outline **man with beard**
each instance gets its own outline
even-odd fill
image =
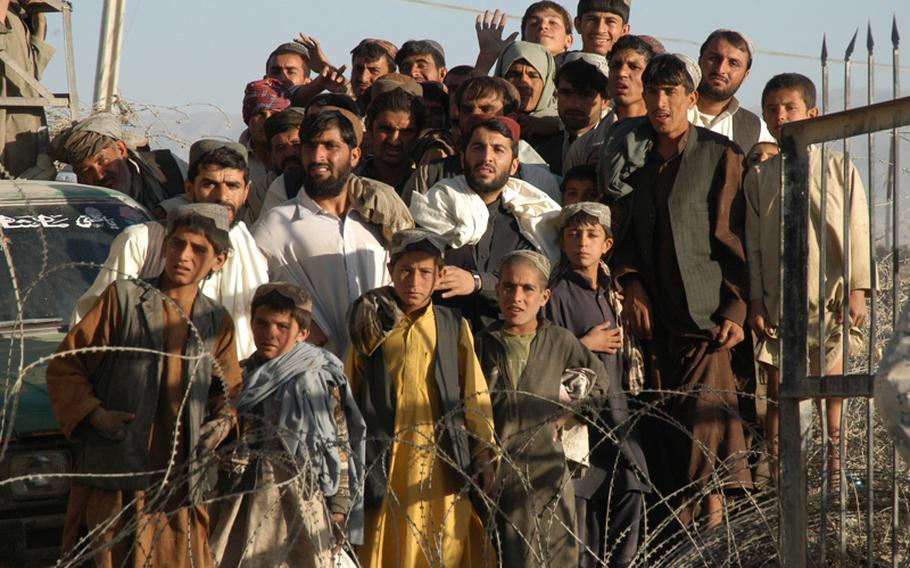
[[[236,323],[237,352],[240,359],[248,357],[255,349],[249,323],[249,305],[257,287],[268,281],[266,262],[246,226],[237,216],[245,202],[250,188],[246,150],[241,144],[219,140],[199,140],[190,147],[190,167],[184,197],[172,199],[168,207],[171,211],[188,202],[220,204],[226,208],[231,225],[229,233],[232,251],[221,270],[202,281],[202,292],[225,307]],[[71,322],[76,323],[85,315],[108,286],[116,280],[135,278],[152,278],[160,275],[164,267],[163,244],[165,232],[162,222],[153,221],[127,227],[113,241],[107,258],[93,284],[78,301]]]
[[[313,296],[313,313],[312,342],[325,347],[338,356],[344,357],[350,344],[345,316],[351,303],[368,290],[389,284],[387,245],[397,231],[414,226],[405,205],[390,186],[354,175],[353,170],[360,161],[363,132],[360,120],[350,111],[335,107],[322,107],[319,112],[307,115],[300,129],[303,188],[296,197],[271,209],[260,218],[253,230],[256,241],[267,259],[271,276],[276,280],[286,281],[306,289]]]
[[[273,167],[269,177],[276,176],[266,189],[260,184],[252,186],[247,202],[245,220],[251,224],[257,220],[266,209],[266,196],[273,191],[286,195],[289,188],[296,194],[301,182],[300,165],[300,149],[299,128],[305,116],[305,110],[298,107],[290,107],[270,117],[265,121],[265,131],[270,144]]]
[[[468,129],[467,125],[473,115],[498,115],[509,116],[517,112],[520,96],[514,86],[504,79],[484,76],[471,78],[463,83],[453,95],[454,104],[458,112],[458,122],[456,130],[456,140],[463,137]],[[514,177],[524,181],[542,191],[555,200],[559,199],[561,192],[559,186],[542,157],[525,140],[520,140],[517,145],[519,165]],[[463,173],[463,162],[460,154],[427,162],[419,166],[406,184],[401,197],[409,204],[413,193],[426,193],[434,184],[443,179],[456,177]]]
[[[378,180],[395,188],[396,192],[400,194],[413,171],[413,152],[424,123],[424,110],[420,99],[399,88],[380,94],[373,99],[367,112],[366,123],[370,136],[371,154],[361,161],[356,170],[358,175]]]
[[[554,260],[559,258],[554,229],[548,220],[558,214],[560,206],[546,194],[529,183],[512,177],[518,169],[517,148],[521,127],[511,118],[488,115],[473,115],[466,121],[462,155],[464,175],[440,181],[425,195],[415,193],[412,197],[411,211],[416,223],[441,236],[447,242],[446,267],[437,286],[443,299],[450,300],[461,308],[475,330],[479,330],[499,317],[495,291],[496,278],[493,273],[505,255],[516,250],[529,249],[544,253]]]
[[[742,190],[743,154],[728,138],[691,124],[686,115],[699,98],[695,89],[701,80],[699,66],[685,55],[667,54],[653,58],[643,74],[647,117],[630,121],[631,128],[608,138],[599,161],[598,182],[609,203],[617,203],[628,216],[621,223],[612,268],[624,291],[623,312],[627,330],[641,340],[650,362],[645,388],[672,394],[655,401],[668,419],[649,422],[646,438],[665,441],[646,457],[653,479],[681,524],[691,523],[700,507],[707,528],[717,527],[723,519],[724,497],[752,486],[732,360],[732,349],[743,341],[749,277],[745,254],[745,201]]]
[[[351,76],[351,84],[354,96],[360,102],[376,80],[383,76],[396,71],[395,57],[397,53],[397,49],[395,45],[385,40],[368,38],[361,41],[351,52],[352,59]]]
[[[573,168],[582,165],[595,164],[597,160],[597,153],[616,122],[632,117],[644,116],[646,112],[643,96],[642,75],[648,63],[654,56],[663,52],[663,46],[656,40],[644,36],[624,35],[616,42],[607,59],[608,70],[607,87],[609,99],[612,103],[611,112],[601,120],[597,127],[578,138],[569,149],[563,165],[563,175]]]
[[[698,62],[702,73],[702,80],[698,87],[699,97],[696,106],[690,111],[689,119],[694,125],[703,127],[723,135],[733,141],[745,152],[759,142],[775,142],[766,125],[757,115],[741,107],[739,102],[734,95],[748,76],[752,63],[753,50],[751,42],[740,33],[732,30],[719,29],[712,32],[701,46]]]
[[[126,147],[119,119],[112,114],[99,113],[74,124],[57,135],[52,144],[52,152],[54,159],[72,166],[80,184],[101,186],[119,191],[129,196],[151,211],[155,211],[161,202],[180,193],[183,189],[187,166],[167,150],[138,153]],[[164,212],[159,209],[158,216],[162,217]]]
[[[561,176],[564,169],[563,165],[572,144],[579,138],[598,126],[608,104],[606,66],[606,61],[602,61],[602,65],[596,65],[578,56],[591,56],[588,54],[569,54],[566,58],[567,62],[557,71],[556,80],[557,110],[563,126],[562,132],[537,142],[536,148],[548,163],[552,172]],[[569,61],[574,56],[580,58]]]

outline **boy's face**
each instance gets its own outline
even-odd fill
[[[216,254],[211,243],[203,233],[195,231],[187,227],[178,227],[174,232],[167,236],[163,244],[165,249],[165,275],[171,283],[178,286],[197,285],[212,271],[220,270],[226,259],[226,253]]]
[[[613,239],[607,236],[604,226],[599,224],[577,224],[575,225],[568,225],[563,229],[560,242],[562,251],[566,256],[572,268],[589,268],[599,263],[602,258],[613,247]]]
[[[514,333],[524,334],[536,330],[538,313],[550,298],[550,291],[545,282],[546,278],[538,269],[529,263],[519,262],[503,267],[496,288],[498,304],[507,328]]]
[[[432,55],[428,54],[415,54],[404,58],[399,67],[399,71],[403,74],[408,75],[415,79],[418,83],[429,82],[443,82],[446,72],[446,68],[437,66],[436,61]]]
[[[568,131],[575,133],[595,126],[600,120],[603,109],[606,102],[600,94],[592,90],[588,93],[584,93],[578,90],[565,78],[560,78],[557,89],[557,106],[559,116]]]
[[[563,206],[567,206],[576,203],[584,201],[597,201],[597,189],[593,180],[585,179],[573,179],[565,182],[563,194]]]
[[[606,56],[610,51],[614,43],[623,35],[629,33],[630,25],[623,22],[620,16],[611,12],[588,12],[583,15],[575,18],[575,25],[581,35],[583,43],[582,51]]]
[[[644,87],[644,97],[649,119],[654,129],[659,135],[676,136],[685,132],[689,125],[688,110],[694,107],[698,97],[697,92],[687,93],[684,85],[648,85]]]
[[[258,306],[255,311],[252,320],[252,330],[254,342],[258,353],[267,360],[275,358],[288,352],[299,342],[305,341],[309,334],[309,330],[302,329],[291,311],[287,310],[277,310],[267,306]]]
[[[573,42],[573,37],[566,29],[563,17],[555,10],[548,8],[534,13],[528,18],[523,31],[523,37],[525,41],[537,43],[543,46],[555,56],[566,52],[571,46]]]
[[[787,123],[817,117],[819,112],[817,107],[808,108],[800,89],[779,89],[766,94],[762,102],[762,111],[763,117],[772,135],[779,140],[782,125]]]
[[[440,275],[441,270],[438,265],[436,256],[424,251],[414,251],[403,254],[389,269],[395,293],[403,310],[408,313],[418,310],[428,305]]]
[[[639,102],[643,97],[643,91],[642,76],[648,62],[645,56],[632,49],[625,49],[612,55],[609,63],[608,92],[611,99],[618,105],[626,107]]]

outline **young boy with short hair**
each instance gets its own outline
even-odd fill
[[[607,56],[612,49],[614,44],[620,37],[629,33],[630,29],[629,21],[631,0],[579,0],[574,23],[577,30],[582,39],[582,51]]]
[[[159,277],[149,280],[119,280],[108,286],[85,316],[65,336],[47,370],[48,394],[63,434],[80,443],[73,472],[80,476],[72,480],[63,536],[64,559],[76,560],[74,548],[81,538],[89,534],[95,562],[100,566],[122,566],[132,560],[152,566],[214,566],[207,539],[208,513],[202,502],[207,488],[203,457],[223,441],[236,414],[226,399],[235,397],[241,387],[233,320],[224,308],[199,292],[200,282],[223,266],[230,248],[228,211],[221,205],[191,203],[169,212],[164,242],[164,270]]]
[[[629,342],[632,338],[623,336],[621,324],[621,301],[610,272],[603,259],[613,247],[610,208],[600,203],[580,202],[564,208],[556,222],[562,254],[562,263],[551,279],[552,294],[545,310],[547,318],[558,326],[566,328],[600,359],[608,373],[608,397],[604,410],[589,427],[590,467],[574,483],[579,539],[584,546],[580,566],[594,566],[609,555],[611,568],[631,566],[637,552],[640,526],[644,502],[643,494],[651,491],[646,461],[631,420],[625,391],[629,390],[628,369],[639,370]],[[635,381],[644,380],[639,372]]]
[[[590,165],[578,165],[567,171],[563,179],[562,188],[563,199],[562,204],[564,207],[584,201],[593,201],[597,199],[598,195],[596,170],[594,166]]]
[[[542,318],[541,313],[551,294],[548,284],[550,265],[546,257],[536,252],[524,250],[505,255],[500,265],[496,292],[502,318],[482,332],[477,339],[477,352],[492,394],[494,421],[502,452],[496,484],[496,524],[500,563],[505,566],[576,566],[579,560],[579,544],[576,534],[575,500],[570,471],[562,445],[557,440],[557,428],[565,419],[567,412],[566,401],[561,395],[563,375],[569,370],[584,369],[595,378],[584,390],[589,390],[585,406],[597,413],[606,395],[608,376],[603,364],[570,332]]]
[[[490,563],[490,550],[479,515],[475,511],[469,496],[474,492],[489,492],[493,482],[494,435],[489,389],[476,357],[470,326],[458,310],[434,303],[432,296],[442,275],[445,241],[424,229],[408,229],[394,234],[389,269],[393,285],[369,291],[354,302],[348,318],[352,347],[348,362],[351,385],[367,426],[366,462],[367,472],[363,491],[366,511],[365,540],[357,553],[363,567],[442,565],[446,566],[484,566]]]
[[[571,16],[565,7],[551,0],[542,0],[533,3],[526,9],[521,21],[521,40],[540,44],[548,49],[560,65],[561,59],[573,43],[573,32]]]
[[[261,285],[253,296],[251,310],[255,353],[242,363],[245,385],[236,405],[243,418],[243,437],[239,445],[242,474],[238,481],[242,495],[217,501],[214,507],[218,511],[211,541],[220,566],[331,565],[332,557],[346,540],[359,545],[363,536],[362,481],[365,425],[351,394],[341,361],[328,351],[306,342],[312,320],[312,298],[306,290],[288,283],[278,282]]]
[[[870,234],[868,224],[869,212],[864,187],[854,164],[849,164],[849,179],[844,179],[845,167],[843,154],[828,149],[824,168],[827,179],[826,215],[823,228],[819,226],[821,199],[821,150],[810,146],[810,215],[808,289],[809,374],[839,374],[843,373],[842,328],[845,300],[850,324],[849,345],[854,352],[862,346],[861,328],[866,316],[866,298],[871,288]],[[776,405],[779,386],[779,347],[778,327],[781,320],[780,245],[781,201],[781,158],[777,156],[750,169],[745,178],[744,189],[746,200],[746,236],[751,292],[749,323],[759,338],[757,358],[768,372],[768,396],[772,404],[768,405],[765,434],[771,445],[772,456],[777,456],[778,414]],[[762,95],[763,117],[773,135],[779,140],[783,123],[818,117],[815,86],[809,78],[795,73],[785,73],[773,77],[764,88]],[[825,408],[831,444],[828,449],[828,470],[834,482],[838,483],[840,426],[842,398],[825,398]],[[820,364],[819,317],[825,317],[824,366]],[[826,266],[820,267],[820,230],[827,232]],[[844,250],[844,216],[849,211],[849,250]],[[825,277],[825,298],[819,298],[819,277],[823,269]],[[845,187],[849,187],[849,204],[844,203]],[[844,266],[849,266],[849,282],[844,277]],[[776,476],[776,462],[771,472]]]

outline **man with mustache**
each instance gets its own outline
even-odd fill
[[[405,205],[391,186],[352,174],[360,160],[363,129],[359,118],[348,110],[325,105],[306,117],[300,128],[303,189],[293,198],[267,211],[252,229],[255,239],[266,258],[272,279],[286,281],[306,289],[313,297],[313,322],[310,341],[327,349],[340,357],[344,357],[350,344],[345,314],[351,303],[368,290],[389,284],[390,278],[387,266],[389,261],[388,244],[396,232],[414,225]]]
[[[363,159],[357,169],[359,175],[380,181],[394,187],[400,195],[404,187],[414,170],[414,152],[420,133],[424,126],[426,115],[420,99],[401,88],[396,88],[376,95],[367,110],[366,122],[370,137],[370,155]]]
[[[661,447],[647,456],[652,479],[662,495],[675,495],[668,502],[682,524],[692,523],[699,505],[707,527],[718,526],[723,518],[724,495],[752,487],[732,359],[733,348],[743,341],[749,277],[745,254],[745,201],[742,190],[743,156],[739,148],[725,137],[689,123],[688,113],[699,97],[695,89],[701,80],[699,66],[685,55],[667,54],[652,58],[643,76],[647,116],[617,127],[604,146],[597,179],[608,203],[616,204],[626,217],[619,220],[613,270],[624,291],[623,311],[626,329],[640,339],[650,361],[645,388],[680,393],[662,398],[658,405],[672,420],[649,423],[646,438],[665,440]]]
[[[555,229],[545,220],[558,214],[560,206],[542,191],[528,183],[513,177],[519,166],[517,148],[521,128],[512,118],[490,115],[473,115],[465,124],[462,153],[464,175],[439,181],[425,194],[413,193],[411,200],[411,212],[416,223],[441,236],[449,246],[445,257],[446,267],[437,286],[442,298],[458,305],[477,332],[499,317],[495,291],[496,278],[493,273],[504,256],[513,251],[527,249],[545,253],[554,260],[558,258]]]
[[[165,209],[173,210],[186,203],[213,203],[222,205],[226,210],[231,224],[229,234],[232,251],[221,270],[207,278],[201,284],[202,292],[226,308],[236,323],[237,350],[239,358],[247,358],[255,349],[249,323],[249,305],[258,286],[268,281],[267,265],[244,222],[237,217],[247,198],[250,187],[246,148],[240,144],[221,140],[204,139],[193,144],[190,149],[190,166],[184,194],[165,203]],[[111,283],[117,280],[133,278],[152,278],[160,275],[164,267],[163,243],[165,234],[162,222],[152,221],[125,228],[113,241],[107,258],[93,284],[78,301],[72,319],[74,325],[87,313],[97,299]]]
[[[80,184],[100,186],[119,191],[129,196],[160,217],[165,216],[165,211],[157,208],[161,202],[182,192],[187,166],[167,149],[140,153],[128,148],[125,142],[120,120],[114,115],[107,113],[99,113],[74,124],[57,135],[51,145],[52,157],[58,161],[71,164]]]
[[[300,149],[299,128],[305,116],[305,109],[297,107],[290,107],[266,119],[265,132],[270,144],[273,167],[269,175],[274,180],[266,187],[261,184],[253,184],[246,204],[248,212],[246,219],[257,220],[267,208],[266,197],[273,190],[286,196],[289,188],[295,195],[301,183],[300,162]]]
[[[395,60],[398,51],[396,46],[387,40],[367,38],[361,41],[351,52],[352,59],[351,74],[351,84],[354,95],[360,103],[376,80],[387,74],[396,72],[397,68]]]
[[[753,48],[751,42],[740,33],[732,30],[718,29],[711,33],[701,47],[698,61],[702,74],[702,80],[698,87],[699,99],[689,115],[690,122],[723,135],[732,140],[745,152],[759,142],[776,142],[759,116],[741,107],[735,95],[749,74],[753,59]]]

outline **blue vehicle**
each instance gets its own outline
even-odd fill
[[[58,558],[67,501],[72,458],[69,444],[63,436],[51,408],[45,381],[46,364],[40,360],[54,352],[66,332],[75,303],[93,282],[115,236],[125,227],[151,219],[143,207],[122,193],[101,188],[61,182],[15,181],[0,181],[0,359],[0,536],[0,564],[13,559],[26,562]]]

